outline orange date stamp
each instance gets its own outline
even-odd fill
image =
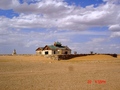
[[[106,80],[88,80],[87,83],[90,84],[94,83],[99,84],[106,84]]]

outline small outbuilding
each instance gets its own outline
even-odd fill
[[[17,54],[15,49],[14,48],[12,55],[16,55]]]
[[[42,51],[44,47],[39,47],[36,49],[36,53],[37,55],[42,54]]]

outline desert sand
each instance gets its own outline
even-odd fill
[[[90,56],[85,56],[73,58],[69,60],[59,60],[61,61],[53,60],[49,59],[42,56],[0,56],[0,90],[120,90],[120,55],[116,58],[106,55],[92,55]]]

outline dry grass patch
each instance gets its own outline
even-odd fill
[[[89,60],[101,60],[99,61],[104,60],[116,60],[120,58],[116,58],[109,55],[89,55],[87,56],[76,57],[69,60],[70,61],[77,61],[86,60],[84,61]]]

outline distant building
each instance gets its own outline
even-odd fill
[[[75,56],[77,53],[75,50],[74,52]]]
[[[61,46],[63,45],[59,42],[55,42],[54,45],[47,45],[44,47],[40,47],[36,49],[36,54],[39,55],[47,55],[60,54],[58,55],[63,54],[71,54],[71,49],[67,46]]]
[[[14,48],[12,55],[16,55],[17,54],[15,49]]]

